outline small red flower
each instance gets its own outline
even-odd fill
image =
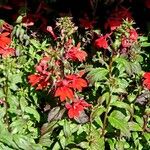
[[[108,47],[108,43],[105,36],[102,36],[96,40],[95,41],[95,46],[98,48],[102,48],[107,49]]]
[[[67,99],[73,99],[74,98],[74,94],[72,89],[69,87],[69,83],[71,83],[67,80],[65,79],[63,80],[59,82],[58,81],[57,87],[55,93],[55,97],[60,97],[60,100],[63,101]]]
[[[32,86],[37,86],[36,89],[37,90],[41,90],[49,86],[50,84],[50,82],[48,80],[47,76],[46,76],[39,74],[31,74],[33,75],[29,75],[28,78],[29,82],[31,85]]]
[[[148,72],[144,73],[144,77],[143,75],[144,79],[143,84],[146,88],[150,90],[150,72]]]
[[[3,32],[5,33],[1,33],[0,36],[0,55],[2,55],[2,57],[8,57],[6,56],[14,55],[15,54],[15,50],[14,49],[9,47],[11,43],[11,38],[9,38],[10,33],[8,32]]]
[[[69,59],[70,59],[74,61],[78,61],[77,60],[81,62],[85,61],[86,57],[87,57],[87,53],[85,51],[81,50],[80,49],[80,45],[79,43],[76,47],[74,46],[73,46],[69,49],[67,50],[66,54],[66,58]]]
[[[70,82],[69,86],[73,88],[74,89],[76,89],[81,92],[82,90],[82,88],[87,87],[87,81],[78,76],[78,75],[73,74],[71,75],[66,76],[67,79],[71,81]]]
[[[88,104],[85,100],[77,99],[76,98],[76,102],[75,100],[72,104],[68,104],[68,103],[64,106],[67,108],[68,112],[69,119],[70,118],[78,118],[79,117],[81,112],[87,107],[90,107],[91,105],[92,104]]]

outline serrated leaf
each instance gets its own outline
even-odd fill
[[[125,136],[130,137],[131,135],[130,136],[130,132],[129,128],[128,123],[125,119],[125,115],[121,112],[116,110],[114,110],[110,115],[108,118],[108,120],[113,127],[117,129],[121,130],[121,131]]]
[[[26,107],[25,110],[26,113],[33,115],[35,119],[39,122],[40,120],[40,116],[38,112],[36,111],[37,110],[31,107]]]
[[[108,73],[108,70],[104,68],[94,68],[88,73],[87,78],[93,83],[99,81],[100,81],[108,79],[106,77]]]

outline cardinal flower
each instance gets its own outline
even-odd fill
[[[98,48],[102,48],[107,49],[108,48],[108,44],[105,36],[102,36],[96,40],[95,41],[95,46]]]
[[[10,36],[9,38],[10,34],[9,32],[4,32],[0,34],[0,55],[2,55],[2,57],[6,57],[12,55],[14,55],[15,51],[14,49],[9,47],[11,43],[11,39]]]
[[[37,86],[36,89],[37,90],[41,90],[49,86],[50,85],[50,81],[49,83],[48,79],[46,75],[38,74],[31,74],[33,75],[29,75],[28,78],[29,82],[31,85],[32,86]]]
[[[146,88],[150,90],[150,72],[148,72],[144,73],[144,77],[143,75],[144,79],[143,84]]]
[[[70,81],[69,81],[65,79],[63,79],[63,80],[57,83],[57,87],[55,93],[55,97],[60,97],[60,100],[63,101],[67,99],[73,99],[74,98],[74,94],[73,91],[69,86]]]
[[[87,87],[87,81],[84,79],[83,79],[77,75],[75,74],[71,74],[73,75],[69,75],[65,77],[69,80],[70,80],[69,86],[73,88],[74,89],[76,89],[81,92],[82,90],[82,88]]]
[[[67,108],[68,112],[69,119],[70,118],[78,118],[79,117],[81,112],[88,107],[92,106],[90,105],[92,104],[88,104],[85,100],[77,99],[76,101],[71,104],[68,103],[64,106]]]
[[[78,46],[73,46],[67,50],[66,54],[66,58],[69,59],[73,60],[74,61],[78,61],[82,62],[85,61],[86,57],[87,57],[87,53],[84,51],[80,49],[80,44],[76,45]]]

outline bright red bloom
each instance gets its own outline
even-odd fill
[[[102,48],[107,49],[108,48],[108,44],[105,36],[102,36],[96,40],[95,41],[95,46],[98,48]]]
[[[77,60],[81,62],[85,61],[86,57],[87,57],[87,53],[85,51],[81,50],[80,49],[80,45],[79,43],[76,47],[74,46],[73,46],[67,50],[66,54],[66,58],[69,59],[70,59],[74,61],[78,61]]]
[[[81,100],[79,99],[77,100],[71,104],[67,104],[65,105],[68,110],[68,114],[69,118],[78,118],[79,117],[81,112],[87,107],[88,107],[92,106],[85,101],[86,100]]]
[[[145,72],[143,77],[145,78],[143,82],[143,84],[146,88],[150,90],[150,72],[146,72],[146,74]]]
[[[0,55],[2,55],[2,57],[6,57],[12,55],[14,55],[15,51],[14,49],[9,47],[11,43],[11,38],[7,37],[11,34],[8,32],[3,32],[5,33],[1,33],[0,36]]]
[[[60,97],[60,100],[63,101],[67,99],[73,99],[74,98],[74,94],[72,89],[69,87],[69,83],[71,83],[69,81],[64,79],[65,80],[63,80],[59,82],[58,82],[56,91],[55,92],[55,96],[58,97],[56,96]]]
[[[50,58],[46,56],[45,57],[44,56],[36,67],[36,72],[38,73],[34,74],[28,76],[29,82],[32,86],[37,86],[36,89],[37,90],[41,90],[48,87],[50,84],[50,83],[49,79],[51,74],[51,70],[49,70],[47,62],[48,63],[50,59]]]
[[[8,32],[3,32],[5,33],[1,33],[0,36],[0,46],[3,48],[5,48],[11,44],[11,40],[8,36],[11,34]]]
[[[28,78],[29,82],[32,86],[36,86],[37,84],[36,90],[41,90],[45,88],[50,85],[50,82],[48,80],[47,76],[46,76],[39,74],[31,74],[33,75],[29,75]]]
[[[87,81],[78,76],[79,75],[71,74],[73,75],[69,75],[65,77],[70,80],[70,82],[69,86],[73,88],[74,89],[76,89],[81,92],[82,90],[82,88],[87,87]]]
[[[130,40],[134,41],[132,42],[137,41],[138,37],[138,35],[135,29],[131,29],[129,32],[130,36],[129,35]]]

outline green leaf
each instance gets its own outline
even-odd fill
[[[93,83],[99,81],[100,81],[108,79],[106,77],[108,73],[108,70],[104,68],[94,68],[88,73],[87,78]]]
[[[39,122],[40,120],[40,116],[38,112],[36,111],[37,110],[31,107],[26,107],[25,110],[26,113],[33,115],[35,119]]]
[[[142,127],[140,127],[140,125],[135,122],[134,123],[133,121],[128,123],[129,125],[130,131],[142,131]]]
[[[129,104],[126,103],[121,101],[118,101],[111,103],[111,106],[115,106],[121,108],[123,108],[127,110],[131,113],[132,116],[133,112],[133,111]]]
[[[125,136],[130,137],[131,135],[130,136],[130,132],[129,128],[128,123],[125,119],[125,115],[121,112],[116,110],[114,110],[110,115],[108,118],[108,120],[113,127],[117,129],[121,130],[121,131]]]
[[[66,120],[64,120],[63,130],[64,132],[65,137],[70,137],[71,136],[70,123]]]
[[[103,106],[100,106],[93,108],[93,110],[91,114],[91,119],[95,120],[93,119],[96,117],[100,117],[100,116],[104,111],[105,113],[105,108]]]
[[[115,150],[115,142],[117,142],[113,139],[108,139],[109,147],[110,145],[110,150]]]
[[[104,138],[103,137],[99,138],[101,137],[97,138],[96,137],[92,143],[91,141],[90,149],[93,150],[105,150],[105,145]]]
[[[89,147],[89,143],[87,142],[82,142],[76,145],[84,149],[88,149]]]
[[[150,43],[146,42],[142,42],[141,45],[141,47],[150,47]]]
[[[117,62],[117,68],[123,68],[124,67],[127,73],[130,75],[132,74],[132,69],[130,63],[131,62],[129,62],[123,57],[118,57],[114,60]]]
[[[11,83],[15,84],[23,82],[22,81],[22,73],[17,73],[19,74],[14,74],[9,78],[11,79],[9,79]]]
[[[17,134],[13,135],[13,137],[15,142],[18,146],[19,147],[24,150],[28,150],[26,149],[30,150],[34,150],[32,148],[32,146],[28,140],[28,139],[29,138],[22,135],[18,135]]]

